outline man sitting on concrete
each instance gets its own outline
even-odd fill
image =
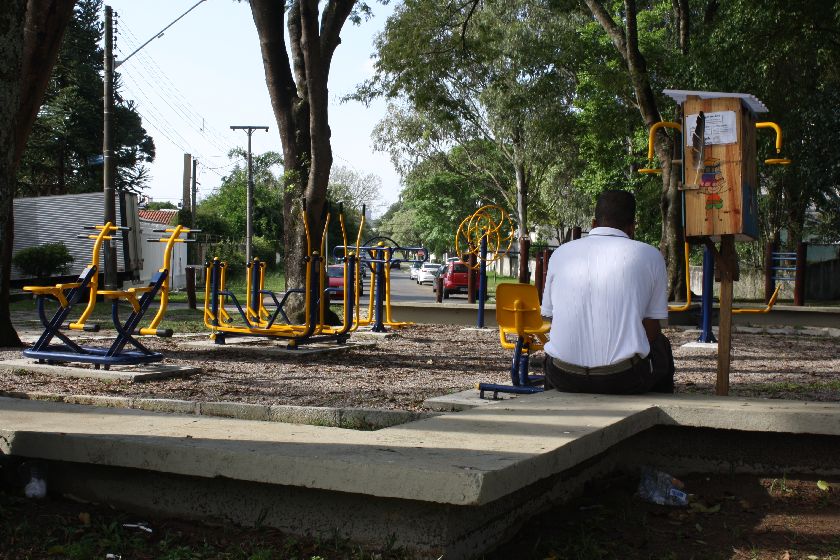
[[[563,245],[554,251],[549,263],[542,305],[542,315],[551,319],[549,341],[545,346],[546,389],[551,386],[561,391],[618,394],[633,394],[651,391],[673,393],[674,364],[669,341],[661,332],[660,321],[667,319],[667,275],[664,259],[655,247],[633,240],[635,225],[635,197],[627,191],[609,190],[598,196],[592,230],[587,237]]]

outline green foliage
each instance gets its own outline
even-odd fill
[[[245,267],[245,242],[226,240],[211,245],[208,249],[208,260],[216,257],[227,263],[228,276],[238,276],[244,273]],[[277,241],[258,236],[254,236],[252,240],[252,256],[267,264],[268,268],[272,270],[276,268],[276,254],[279,248]]]
[[[174,210],[179,209],[176,205],[168,201],[153,201],[146,204],[145,207],[146,210],[153,211],[169,209]]]
[[[415,0],[399,5],[377,41],[377,75],[359,88],[356,97],[367,101],[378,96],[401,99],[402,107],[392,106],[388,116],[376,129],[377,146],[388,151],[405,177],[423,162],[436,161],[448,172],[463,173],[468,168],[468,180],[484,180],[495,192],[491,197],[508,209],[524,231],[527,225],[527,210],[552,163],[569,169],[578,155],[569,141],[576,122],[569,101],[573,92],[572,76],[564,67],[566,60],[558,60],[558,43],[578,22],[556,18],[546,4],[538,2],[511,3],[502,1],[456,4],[442,0],[423,1]],[[462,156],[461,162],[452,161],[453,156]]]
[[[64,243],[57,243],[49,243],[38,246],[22,249],[15,254],[12,260],[13,264],[30,278],[47,278],[67,274],[69,270],[69,265],[75,260]]]
[[[103,88],[101,74],[103,70],[102,25],[99,19],[102,12],[102,0],[78,0],[59,53],[44,100],[26,146],[18,173],[18,190],[20,195],[31,196],[92,192],[102,189]],[[132,101],[122,101],[119,96],[120,84],[117,78],[115,88],[117,100],[113,113],[114,156],[117,172],[116,185],[118,189],[137,192],[148,182],[148,170],[144,164],[152,161],[155,155],[154,142],[142,126],[141,118]]]
[[[225,239],[244,240],[246,233],[246,220],[247,166],[237,164],[228,176],[224,178],[218,190],[197,204],[196,212],[196,227],[205,233],[221,237]],[[275,170],[282,162],[281,156],[275,152],[266,153],[252,156],[254,187],[253,230],[255,235],[271,240],[279,240],[283,229],[281,180]],[[229,154],[230,159],[239,159],[244,164],[245,152],[238,148]]]

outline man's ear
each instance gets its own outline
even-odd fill
[[[634,223],[625,228],[625,232],[628,236],[630,239],[634,239],[635,233],[635,223]]]
[[[592,223],[592,228],[594,228],[599,227],[596,219],[593,218]]]

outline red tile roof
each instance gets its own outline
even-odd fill
[[[141,208],[138,212],[140,218],[144,220],[165,225],[169,225],[171,222],[174,216],[179,211],[170,209],[156,210],[142,210]]]

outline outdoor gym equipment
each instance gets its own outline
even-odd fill
[[[758,203],[756,149],[756,130],[770,128],[776,132],[776,156],[781,155],[782,133],[779,126],[770,122],[757,122],[756,115],[768,110],[760,100],[749,94],[673,90],[663,92],[681,105],[682,123],[657,123],[649,129],[648,166],[640,171],[645,174],[663,172],[653,166],[654,140],[656,132],[663,127],[677,129],[681,134],[678,157],[672,159],[672,164],[681,164],[681,183],[684,231],[687,242],[703,243],[707,249],[704,259],[703,338],[710,338],[712,256],[718,259],[721,277],[719,345],[716,390],[717,395],[728,395],[732,314],[739,311],[732,309],[733,281],[737,279],[737,258],[734,241],[752,241],[758,236]],[[786,157],[766,158],[765,163],[771,165],[792,163]],[[713,244],[720,241],[720,250]]]
[[[166,312],[168,301],[172,251],[174,244],[193,241],[180,236],[199,231],[178,226],[156,231],[170,235],[149,241],[166,243],[162,266],[146,286],[124,290],[98,290],[98,266],[101,248],[104,241],[112,238],[114,233],[129,229],[109,224],[85,227],[99,233],[79,236],[94,241],[91,262],[81,273],[76,282],[51,286],[25,286],[24,290],[33,293],[36,297],[39,317],[44,327],[44,331],[32,348],[23,351],[24,356],[37,359],[41,363],[81,362],[94,364],[97,369],[101,366],[108,370],[113,365],[133,365],[160,361],[163,357],[161,353],[149,351],[135,336],[139,335],[172,336],[172,330],[158,328]],[[69,338],[61,329],[95,332],[100,330],[99,324],[87,324],[96,304],[98,296],[112,301],[112,319],[117,335],[109,347],[82,346]],[[158,310],[148,327],[140,327],[141,320],[159,293],[160,297]],[[79,319],[65,326],[65,321],[75,307],[83,301],[87,294],[87,303]],[[51,318],[47,318],[46,299],[52,299],[58,301],[58,308]],[[124,321],[120,319],[119,305],[122,301],[131,305],[131,311]],[[64,344],[50,344],[54,338],[58,339]],[[126,350],[127,344],[135,349]]]
[[[476,385],[482,399],[486,391],[492,391],[495,399],[499,393],[530,394],[544,391],[544,375],[529,375],[529,358],[532,353],[543,349],[551,324],[543,321],[540,312],[540,303],[536,287],[530,284],[506,283],[498,286],[496,296],[496,317],[499,328],[500,342],[503,348],[514,350],[510,372],[512,385],[505,385],[489,383],[480,383]],[[512,343],[507,338],[516,335],[516,341]]]
[[[420,263],[428,261],[428,250],[424,247],[402,247],[389,237],[377,236],[366,241],[363,245],[359,246],[357,241],[356,252],[359,262],[359,266],[367,266],[372,272],[367,315],[365,319],[359,318],[357,310],[356,326],[370,326],[372,332],[386,332],[387,328],[400,328],[412,325],[415,323],[394,321],[392,317],[391,294],[391,269],[401,263]],[[334,255],[339,252],[348,250],[346,246],[335,246]]]
[[[496,261],[508,253],[516,232],[515,226],[505,210],[498,205],[486,205],[481,207],[461,222],[455,236],[455,247],[458,255],[471,255],[475,256],[476,263],[467,263],[472,269],[479,268],[480,272],[479,278],[478,317],[477,324],[478,328],[484,328],[484,314],[487,289],[487,263]],[[493,253],[492,259],[488,257],[488,253]]]
[[[304,204],[301,215],[303,221],[307,248],[305,282],[304,287],[287,290],[281,297],[264,287],[266,264],[254,258],[247,266],[245,307],[243,307],[234,293],[226,288],[227,264],[216,257],[207,266],[207,281],[205,290],[204,323],[211,331],[211,337],[216,344],[224,345],[228,336],[253,336],[286,339],[290,348],[294,348],[303,343],[332,340],[340,344],[349,339],[349,333],[358,328],[358,296],[356,289],[359,280],[358,263],[358,245],[364,223],[364,214],[359,227],[355,250],[348,246],[343,213],[338,213],[344,243],[342,259],[344,266],[344,320],[341,326],[326,325],[326,312],[329,307],[331,290],[326,286],[326,264],[322,256],[326,250],[326,235],[322,235],[321,251],[312,251],[311,235]],[[304,298],[304,323],[292,324],[284,309],[289,297],[295,294],[302,294]],[[229,300],[235,305],[240,322],[236,322],[225,306]],[[272,313],[265,307],[265,297],[271,298],[275,307]],[[324,233],[329,226],[330,216],[328,212],[325,216]]]

